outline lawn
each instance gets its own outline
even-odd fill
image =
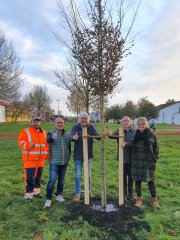
[[[33,199],[33,203],[25,204],[23,198],[23,191],[24,187],[23,180],[23,173],[20,150],[17,144],[17,139],[13,138],[0,138],[0,174],[1,178],[0,193],[0,239],[5,240],[52,240],[88,240],[107,239],[112,240],[116,239],[129,240],[163,240],[180,239],[179,221],[180,219],[180,192],[179,188],[180,184],[179,170],[180,148],[180,136],[173,137],[159,137],[160,147],[160,159],[157,164],[157,173],[156,177],[158,198],[160,202],[161,209],[154,209],[150,204],[150,198],[146,182],[143,185],[144,204],[142,210],[137,210],[131,202],[119,208],[117,212],[108,213],[93,211],[90,206],[85,206],[83,202],[75,204],[73,201],[74,193],[74,167],[72,158],[65,180],[65,186],[63,195],[66,200],[64,203],[58,203],[53,200],[51,209],[43,209],[45,198],[41,199]],[[117,205],[118,201],[118,162],[115,160],[117,147],[115,140],[106,139],[105,145],[107,194],[108,202]],[[99,156],[100,142],[95,140],[94,159],[92,171],[92,189],[98,203],[100,195]],[[0,124],[0,133],[18,133],[23,128],[27,127],[30,124]],[[45,190],[48,179],[48,163],[46,163],[42,183],[42,192],[45,196]],[[111,124],[105,126],[107,132],[110,128],[114,130],[120,125]],[[49,130],[53,127],[53,123],[47,124],[41,124],[45,130]],[[72,123],[67,123],[66,127],[67,131],[71,131]],[[157,130],[161,131],[168,126],[157,126]],[[100,129],[100,125],[96,124],[97,129]]]

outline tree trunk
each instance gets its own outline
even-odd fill
[[[98,4],[99,18],[98,20],[99,22],[98,44],[98,49],[99,67],[99,83],[101,91],[100,94],[100,105],[101,123],[101,131],[103,134],[104,130],[104,98],[103,79],[103,58],[102,53],[103,49],[102,42],[102,0],[98,0]],[[100,153],[101,165],[100,175],[101,177],[101,205],[102,209],[104,209],[106,205],[106,179],[105,166],[104,147],[104,139],[101,139]]]
[[[101,186],[101,207],[104,209],[106,205],[106,177],[105,164],[104,147],[104,139],[101,139],[100,152],[100,164],[101,162],[100,170]],[[104,130],[104,99],[103,92],[100,97],[100,105],[101,121],[101,131],[103,134]]]

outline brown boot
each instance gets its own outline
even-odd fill
[[[157,208],[160,208],[159,202],[157,201],[157,197],[153,198],[151,200],[152,205]]]
[[[141,195],[141,197],[137,197],[135,206],[139,208],[143,207],[142,206],[143,198]]]

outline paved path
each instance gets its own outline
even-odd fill
[[[17,138],[18,136],[18,134],[0,134],[0,138]]]
[[[180,132],[157,132],[157,134],[156,132],[157,136],[180,136]],[[17,138],[18,136],[18,134],[0,134],[0,138]]]

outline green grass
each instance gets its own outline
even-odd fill
[[[1,178],[0,191],[0,239],[5,240],[29,240],[33,239],[40,240],[77,240],[118,239],[127,240],[131,239],[138,240],[163,240],[180,239],[179,220],[175,213],[180,211],[180,179],[179,175],[180,143],[180,137],[159,137],[161,157],[157,164],[157,173],[156,178],[158,199],[160,200],[161,209],[154,209],[150,204],[150,198],[147,184],[143,182],[143,188],[144,204],[140,214],[134,215],[131,220],[133,225],[136,221],[137,225],[131,228],[134,237],[132,238],[130,234],[125,234],[120,238],[115,238],[111,233],[111,229],[100,228],[84,219],[82,215],[78,215],[77,218],[66,222],[62,220],[72,213],[74,190],[74,171],[73,158],[67,172],[63,196],[67,199],[63,204],[59,204],[55,201],[52,202],[52,208],[45,210],[43,208],[45,199],[33,199],[33,203],[25,204],[23,198],[23,191],[24,187],[23,180],[23,169],[21,159],[21,153],[17,143],[17,139],[11,138],[0,138],[0,174]],[[115,140],[106,139],[105,145],[107,194],[115,202],[118,198],[118,163],[115,159],[116,155],[117,147]],[[100,142],[95,140],[94,149],[94,160],[92,170],[92,184],[93,192],[96,196],[100,196],[100,183],[99,168],[100,164],[99,157]],[[18,133],[23,128],[30,124],[0,124],[0,133]],[[45,188],[48,181],[48,163],[46,163],[42,182],[42,192],[45,196]],[[120,126],[112,124],[104,126],[107,132],[110,128],[114,130]],[[50,130],[53,126],[52,122],[49,124],[43,124],[44,130]],[[66,126],[67,131],[70,131],[72,124],[68,123]],[[96,128],[100,130],[100,125],[96,124]],[[126,221],[123,228],[128,226]],[[159,129],[163,130],[162,125]]]

